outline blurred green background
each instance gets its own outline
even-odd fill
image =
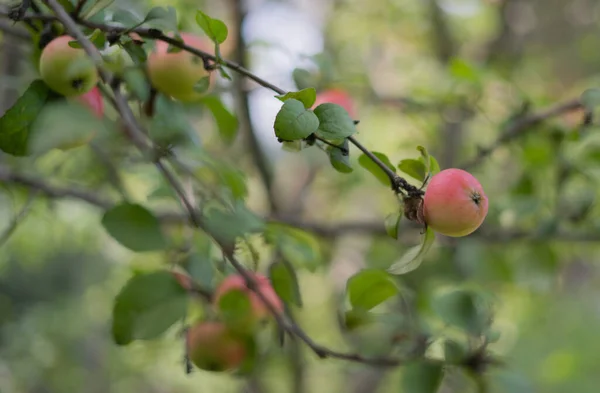
[[[287,90],[297,89],[291,74],[297,66],[314,72],[317,87],[344,87],[356,102],[360,123],[356,137],[369,149],[387,154],[393,162],[418,156],[417,145],[426,146],[444,168],[464,166],[498,138],[512,117],[528,107],[533,113],[577,97],[600,82],[600,3],[593,0],[248,0],[243,2],[244,23],[238,27],[239,1],[161,1],[115,1],[110,8],[129,8],[143,14],[153,6],[175,6],[183,30],[200,32],[193,19],[197,8],[225,21],[231,31],[224,57],[235,60],[236,33],[241,29],[246,43],[244,57],[251,71]],[[504,362],[488,372],[489,392],[596,392],[600,381],[600,283],[598,274],[600,231],[600,216],[596,200],[600,170],[598,129],[594,124],[582,127],[583,111],[576,110],[524,129],[517,136],[468,168],[481,182],[491,202],[486,223],[473,235],[453,240],[440,236],[420,268],[400,278],[401,296],[414,300],[415,310],[437,337],[428,351],[439,358],[444,338],[464,336],[436,320],[431,301],[442,290],[458,287],[476,289],[490,298],[494,315],[492,327],[500,336],[488,349]],[[27,215],[0,249],[0,393],[135,392],[399,392],[402,367],[383,371],[338,360],[320,360],[302,345],[300,361],[274,346],[253,380],[200,371],[185,375],[182,341],[174,331],[155,342],[137,342],[127,347],[116,347],[109,336],[112,301],[133,270],[163,265],[161,253],[133,254],[112,240],[98,223],[102,212],[79,201],[34,199]],[[296,154],[283,151],[273,135],[272,122],[281,104],[265,89],[250,83],[242,85],[248,93],[252,124],[275,170],[274,188],[282,218],[325,226],[351,222],[380,224],[397,206],[394,195],[353,160],[354,173],[343,174],[333,171],[326,156],[314,148]],[[347,278],[363,267],[388,267],[418,241],[419,229],[406,225],[399,241],[363,232],[321,236],[315,259],[297,270],[305,307],[296,311],[297,320],[317,342],[339,350],[356,344],[360,351],[380,351],[382,332],[375,328],[358,337],[342,337],[336,315]],[[54,151],[33,162],[0,154],[0,165],[27,170],[57,184],[74,185],[110,192],[109,177],[100,159],[87,148],[66,152]],[[36,75],[30,43],[2,30],[13,31],[9,22],[0,19],[0,114],[6,110]],[[264,191],[244,137],[229,151],[217,142],[212,118],[201,113],[195,124],[206,149],[226,157],[248,175],[248,205],[261,214],[269,213]],[[0,234],[29,199],[28,190],[0,183]],[[157,173],[119,165],[128,190],[142,203],[159,184]],[[469,392],[477,389],[473,381],[457,370],[450,370],[439,392]],[[221,80],[223,99],[232,104],[234,85]]]

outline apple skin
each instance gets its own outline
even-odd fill
[[[242,291],[248,295],[252,308],[255,321],[265,320],[272,315],[268,307],[264,304],[259,296],[253,291],[249,289],[243,276],[237,274],[228,276],[221,282],[214,294],[214,304],[218,307],[219,302],[223,295],[232,290],[237,290]],[[284,305],[272,286],[269,279],[264,275],[256,273],[250,273],[258,284],[258,288],[267,300],[275,307],[276,311],[280,314],[284,312]]]
[[[104,117],[104,103],[102,95],[99,88],[95,85],[91,90],[81,95],[75,97],[76,100],[91,110],[93,114],[100,118]]]
[[[204,64],[201,58],[183,50],[173,53],[167,53],[169,44],[163,41],[156,41],[156,45],[155,49],[148,57],[147,65],[149,78],[152,84],[159,92],[183,102],[192,102],[197,100],[205,95],[210,91],[214,82],[214,72],[208,71],[204,68]],[[214,46],[211,41],[188,33],[180,33],[185,44],[195,48],[212,54],[214,50]],[[194,90],[194,85],[203,78],[209,76],[209,88],[204,92],[198,92]]]
[[[321,104],[326,103],[331,103],[339,105],[344,108],[353,119],[356,119],[357,114],[354,101],[350,95],[344,89],[338,88],[331,88],[322,91],[317,94],[316,100],[312,108],[313,109]]]
[[[472,175],[464,170],[451,168],[443,170],[432,177],[425,192],[423,204],[423,212],[425,221],[430,228],[439,233],[451,237],[462,237],[470,234],[480,227],[488,212],[488,198],[478,180]]]
[[[216,321],[205,321],[192,326],[187,333],[188,352],[190,360],[194,365],[200,369],[208,371],[220,372],[233,370],[237,368],[242,364],[246,357],[248,352],[243,338],[232,334],[224,323]]]
[[[49,88],[62,95],[68,97],[80,95],[89,91],[98,83],[98,72],[93,62],[82,48],[71,48],[68,44],[74,38],[64,35],[56,38],[49,43],[43,50],[40,57],[39,65],[39,69],[42,80],[47,84]]]

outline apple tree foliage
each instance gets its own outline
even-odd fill
[[[211,92],[194,104],[181,104],[153,90],[146,75],[145,62],[156,41],[179,34],[174,7],[154,7],[142,18],[104,1],[88,1],[72,21],[103,58],[102,69],[110,71],[111,83],[101,83],[107,102],[114,103],[116,91],[127,100],[133,118],[125,118],[122,108],[113,105],[102,120],[78,112],[39,79],[34,80],[0,119],[0,151],[24,162],[42,160],[85,124],[97,132],[90,146],[110,156],[115,172],[125,174],[138,170],[156,180],[156,188],[134,199],[115,178],[110,181],[114,189],[106,199],[92,192],[47,192],[51,198],[66,196],[82,199],[101,209],[97,222],[111,239],[132,252],[164,255],[164,267],[134,272],[115,298],[112,313],[112,336],[117,346],[158,339],[175,329],[181,329],[200,318],[213,318],[215,311],[209,296],[224,276],[239,273],[239,269],[266,270],[276,292],[285,303],[288,315],[281,321],[270,321],[271,335],[265,338],[262,330],[254,331],[255,359],[237,373],[248,378],[267,351],[259,349],[275,347],[283,351],[290,341],[305,335],[290,317],[304,307],[303,294],[311,288],[302,288],[298,280],[298,271],[314,272],[327,264],[331,245],[328,239],[286,222],[257,214],[248,205],[249,185],[245,166],[223,158],[222,151],[231,148],[239,140],[240,120],[220,92]],[[300,68],[293,71],[297,91],[274,91],[273,98],[282,104],[273,122],[273,135],[288,151],[321,150],[340,177],[362,170],[399,197],[398,208],[379,221],[387,236],[397,241],[404,231],[414,231],[413,240],[396,259],[385,266],[363,268],[347,279],[343,297],[336,303],[340,331],[347,339],[347,349],[325,348],[309,339],[304,343],[320,357],[403,368],[400,392],[437,393],[448,374],[461,370],[482,385],[487,367],[496,361],[486,346],[500,339],[493,325],[493,304],[485,292],[467,286],[438,291],[423,307],[404,278],[419,270],[436,244],[433,230],[406,222],[403,197],[407,189],[394,183],[404,175],[417,189],[442,168],[424,146],[415,146],[414,155],[395,163],[383,152],[370,152],[354,148],[362,125],[337,103],[315,104],[317,94],[312,73]],[[249,77],[221,55],[221,46],[228,37],[228,25],[200,10],[195,10],[197,24],[214,44],[214,54],[201,59],[214,67],[223,81]],[[234,296],[218,305],[228,324],[241,320],[249,306],[244,296]],[[194,119],[213,121],[221,141],[205,143]],[[454,62],[451,70],[457,78],[476,83],[478,75],[466,64]],[[44,18],[32,18],[33,49],[44,36]],[[378,332],[379,344],[369,345],[354,337],[371,328]],[[132,139],[137,126],[153,148],[143,152]],[[174,266],[193,280],[190,288],[184,288],[170,272]],[[596,107],[600,101],[598,91],[589,89],[582,97],[587,106]],[[51,29],[68,32],[63,16],[57,15]],[[55,2],[72,16],[77,2]],[[435,355],[428,350],[432,341],[442,345]],[[257,243],[273,255],[269,258],[257,250]],[[207,80],[198,81],[198,89],[205,91]],[[44,7],[43,12],[55,16],[54,9]],[[85,48],[76,38],[71,46]],[[267,89],[272,85],[254,80]],[[173,44],[171,51],[185,50]],[[17,179],[23,186],[37,187]],[[127,33],[138,32],[140,39]],[[78,154],[75,149],[64,154]]]

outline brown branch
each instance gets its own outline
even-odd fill
[[[501,146],[520,136],[530,128],[554,117],[583,108],[579,99],[573,99],[543,110],[539,112],[523,116],[514,120],[498,137],[494,142],[487,147],[480,149],[477,155],[471,160],[461,166],[464,169],[468,169],[477,165]]]

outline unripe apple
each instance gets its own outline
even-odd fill
[[[344,108],[353,119],[355,119],[357,115],[354,101],[350,95],[344,90],[340,88],[331,88],[322,91],[317,94],[316,100],[312,108],[314,109],[321,104],[326,103],[331,103],[339,105]]]
[[[224,323],[215,321],[206,321],[195,325],[188,330],[187,335],[188,352],[190,360],[194,365],[203,370],[219,372],[232,370],[237,368],[242,364],[246,357],[248,352],[243,338],[236,336],[229,331]]]
[[[211,88],[214,82],[214,73],[205,69],[202,58],[180,49],[178,52],[168,53],[169,44],[163,41],[156,41],[156,45],[155,49],[148,57],[147,65],[149,77],[152,84],[156,89],[164,94],[172,97],[183,102],[192,102],[204,96]],[[180,33],[185,44],[195,48],[212,54],[214,50],[214,46],[211,41],[188,33]],[[203,91],[197,91],[194,86],[205,77],[209,77],[209,82],[207,90]]]
[[[271,312],[258,295],[246,285],[244,277],[236,274],[228,276],[221,282],[214,294],[214,301],[217,306],[224,295],[230,291],[235,290],[241,291],[249,297],[254,319],[257,321],[263,320],[271,316]],[[254,273],[250,273],[257,284],[258,289],[275,309],[279,313],[283,313],[284,309],[283,303],[273,288],[268,278],[262,274]]]
[[[71,96],[80,95],[89,91],[98,83],[98,72],[93,61],[88,56],[82,48],[76,48],[70,47],[68,43],[74,40],[72,37],[64,35],[56,38],[49,43],[42,51],[39,64],[40,74],[45,83],[54,91],[67,97]]]
[[[483,223],[488,211],[488,199],[479,181],[472,174],[460,169],[446,169],[433,176],[428,185],[424,196],[423,207],[423,212],[426,224],[433,230],[447,236],[454,237],[465,236],[473,232]]]

